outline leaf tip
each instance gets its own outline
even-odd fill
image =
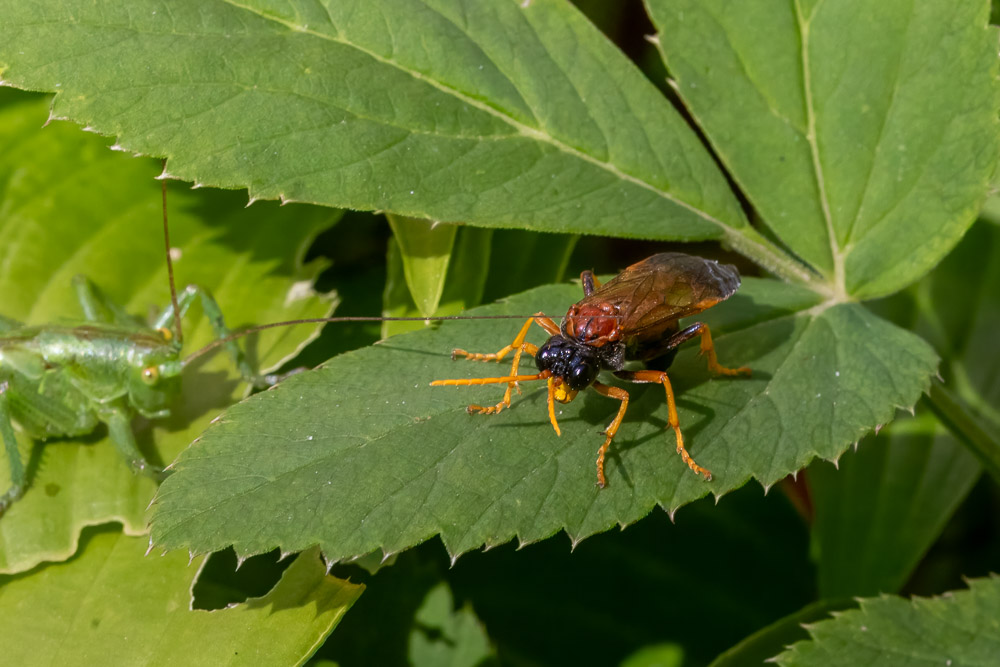
[[[154,545],[152,535],[150,535],[149,540],[148,547],[144,554],[144,557],[148,557],[149,555],[153,550],[154,549]]]
[[[109,149],[116,152],[127,152],[127,149],[125,148],[121,145],[117,143],[110,145]]]
[[[176,178],[175,176],[169,173],[167,169],[166,163],[164,160],[164,165],[163,169],[159,175],[155,177],[155,180],[171,180]]]
[[[246,208],[248,208],[254,204],[259,199],[253,195],[249,196],[248,201],[245,207]]]
[[[644,37],[645,41],[655,46],[660,46],[660,39],[659,34],[645,34]]]
[[[678,507],[673,507],[666,510],[671,523],[676,523],[675,518]]]
[[[279,562],[284,560],[295,553],[294,551],[290,551],[282,549],[279,552]]]
[[[770,490],[773,486],[773,483],[761,483],[763,490],[764,495],[767,496]]]
[[[238,555],[235,568],[238,572],[247,560],[247,555]],[[194,552],[191,552],[192,561],[194,557]]]
[[[193,550],[189,550],[189,558],[188,567],[192,564],[194,560],[197,556],[196,552]],[[238,570],[241,563],[240,564],[240,559],[238,559],[237,568]],[[165,554],[167,552],[164,552],[164,556]]]

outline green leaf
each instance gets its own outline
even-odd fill
[[[969,590],[951,592],[937,598],[915,598],[911,600],[890,596],[862,599],[860,609],[835,615],[834,619],[821,622],[808,627],[812,639],[795,644],[774,660],[781,666],[819,666],[828,667],[883,664],[903,667],[922,665],[995,665],[1000,651],[1000,576],[969,581]]]
[[[363,587],[325,575],[325,566],[316,552],[299,555],[271,592],[235,607],[210,612],[190,609],[191,586],[200,569],[189,564],[186,553],[144,557],[145,540],[106,531],[90,535],[78,557],[64,564],[49,565],[28,576],[0,577],[0,613],[5,621],[0,628],[0,641],[4,648],[4,660],[12,664],[94,665],[106,663],[112,655],[116,664],[251,665],[302,664],[313,653],[363,591]]]
[[[738,644],[721,654],[711,663],[710,667],[744,667],[766,664],[767,660],[792,642],[808,637],[804,625],[824,619],[831,613],[854,606],[855,602],[848,600],[822,600],[808,605],[797,611],[748,636]]]
[[[254,198],[278,198],[470,224],[649,238],[722,239],[785,275],[808,281],[809,272],[751,228],[721,172],[684,119],[634,65],[568,3],[497,0],[364,0],[319,4],[304,0],[223,2],[135,0],[24,3],[5,0],[0,5],[5,21],[0,33],[0,74],[9,85],[58,93],[52,112],[114,136],[129,151],[169,157],[171,174],[215,187],[247,186]]]
[[[138,161],[107,150],[105,142],[60,122],[39,130],[47,114],[44,100],[0,105],[0,313],[28,323],[42,324],[84,318],[72,286],[73,275],[86,274],[129,312],[143,314],[170,302],[163,247],[160,187],[152,178],[160,167],[149,161]],[[181,285],[194,282],[212,289],[232,328],[288,318],[323,316],[331,305],[309,287],[324,263],[302,264],[310,239],[337,219],[337,214],[326,210],[259,205],[245,211],[232,206],[239,196],[171,191],[169,198],[172,243],[180,255],[174,266]],[[82,526],[120,521],[129,535],[147,532],[146,508],[156,488],[153,480],[133,475],[112,446],[103,427],[90,436],[34,445],[24,438],[21,457],[29,466],[29,489],[0,520],[0,572],[21,572],[45,560],[62,560],[74,553]],[[167,464],[202,431],[219,410],[245,393],[227,355],[217,353],[187,368],[184,375],[184,390],[172,417],[153,426],[139,419],[135,425],[139,444],[152,461]],[[275,329],[250,338],[250,358],[264,368],[279,365],[315,334],[309,327]],[[214,337],[198,305],[185,320],[185,352],[193,351]],[[7,489],[7,458],[0,459],[0,485]]]
[[[881,1],[854,0],[835,2],[764,0],[734,3],[724,0],[645,0],[659,33],[656,40],[685,104],[764,221],[791,250],[832,281],[835,295],[867,298],[892,293],[929,271],[957,242],[982,206],[1000,151],[998,143],[996,29],[988,26],[989,5],[985,0]]]
[[[415,618],[415,626],[410,634],[409,647],[409,662],[416,667],[435,667],[448,666],[457,667],[490,664],[496,659],[486,634],[471,608],[455,609],[452,594],[447,584],[441,583],[429,592]]]
[[[429,317],[435,313],[441,300],[448,266],[458,229],[457,225],[388,214],[386,216],[398,245],[407,286],[418,311],[425,317]]]
[[[440,277],[442,283],[438,301],[430,315],[416,305],[405,275],[406,261],[395,238],[389,239],[387,255],[387,271],[382,310],[384,316],[399,317],[432,317],[452,316],[480,304],[487,275],[493,230],[468,227],[457,228],[457,237],[446,264],[447,272]],[[432,321],[395,321],[385,320],[381,327],[382,339],[396,334],[432,326]]]
[[[828,598],[866,596],[899,591],[980,475],[982,468],[972,454],[956,442],[931,414],[921,410],[917,417],[897,420],[875,438],[865,438],[857,452],[849,452],[839,460],[838,470],[826,463],[813,464],[808,472],[815,507],[814,546],[818,559],[820,597]]]
[[[594,459],[602,438],[597,432],[612,420],[619,404],[589,391],[558,410],[563,437],[555,437],[546,415],[544,391],[525,383],[525,395],[498,416],[469,416],[464,407],[470,403],[489,405],[501,398],[499,387],[427,387],[430,380],[506,373],[509,367],[449,360],[451,348],[494,351],[511,342],[519,322],[447,321],[438,330],[414,332],[337,358],[234,407],[176,462],[174,475],[162,485],[153,517],[153,540],[164,547],[211,551],[233,544],[241,556],[280,547],[292,551],[319,543],[332,561],[350,558],[381,548],[390,554],[439,534],[452,555],[513,538],[530,543],[564,528],[575,541],[614,525],[635,522],[658,504],[669,511],[709,493],[724,494],[754,477],[768,486],[817,457],[834,458],[871,428],[892,418],[896,407],[913,405],[937,364],[935,354],[919,338],[876,317],[855,303],[816,308],[813,292],[772,281],[747,278],[740,293],[702,318],[713,326],[721,363],[751,366],[754,378],[710,378],[694,347],[685,348],[670,370],[691,455],[716,474],[710,484],[690,472],[675,451],[660,388],[634,388],[628,413],[608,458],[609,489],[596,489]],[[549,285],[469,313],[476,316],[559,311],[578,297],[578,287]],[[541,342],[537,328],[530,340]]]

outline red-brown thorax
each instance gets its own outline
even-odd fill
[[[562,329],[565,335],[582,343],[596,347],[600,347],[609,342],[617,341],[621,336],[621,331],[618,307],[610,303],[604,302],[597,305],[582,305],[576,304],[571,306],[563,320]]]

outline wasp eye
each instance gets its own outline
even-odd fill
[[[148,385],[153,385],[159,380],[159,370],[154,366],[143,368],[141,375],[144,382]]]

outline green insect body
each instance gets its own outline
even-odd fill
[[[0,515],[24,492],[27,482],[14,431],[14,425],[35,440],[85,435],[105,423],[112,442],[124,460],[136,472],[156,477],[162,475],[162,469],[147,462],[137,447],[130,423],[136,414],[153,419],[169,416],[172,401],[179,392],[183,362],[180,357],[181,345],[170,329],[176,317],[173,305],[168,306],[151,327],[145,326],[107,298],[91,281],[79,276],[73,281],[87,321],[77,324],[28,326],[0,316],[0,431],[9,464],[11,486],[0,498]],[[182,318],[192,303],[199,299],[218,339],[229,335],[219,307],[207,290],[191,285],[178,296],[177,308]],[[237,344],[231,340],[224,345],[244,378],[258,385],[267,381],[254,375]]]

